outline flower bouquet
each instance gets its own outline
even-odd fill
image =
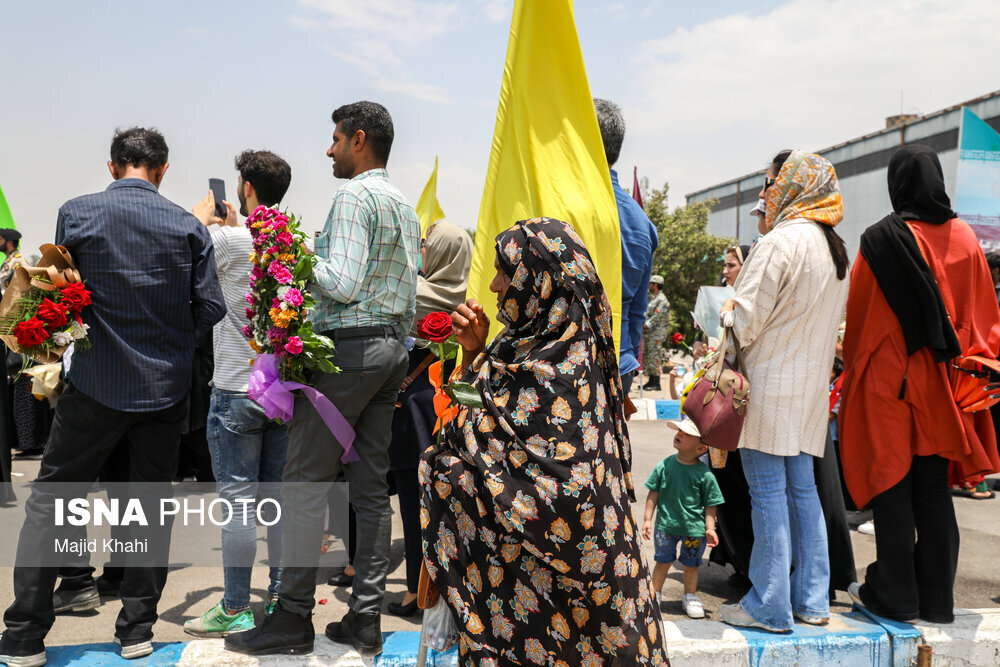
[[[353,448],[354,430],[328,398],[308,384],[312,370],[335,374],[339,369],[331,362],[335,348],[332,340],[313,331],[307,315],[316,304],[306,288],[312,277],[315,258],[304,248],[305,237],[295,216],[259,205],[245,221],[253,240],[252,263],[245,315],[250,322],[241,330],[257,354],[248,383],[249,396],[263,407],[267,417],[283,423],[292,417],[294,408],[293,391],[299,390],[313,405],[324,422],[343,448],[342,462],[346,463],[359,460],[358,454]]]
[[[313,273],[314,257],[303,249],[305,237],[295,216],[259,205],[245,221],[253,239],[253,250],[250,257],[253,264],[246,301],[246,317],[251,323],[243,327],[243,333],[256,353],[274,355],[283,381],[308,382],[308,372],[312,369],[334,374],[338,370],[330,360],[335,352],[331,339],[314,332],[306,316],[316,302],[305,289]]]
[[[89,343],[87,336],[88,326],[82,322],[81,314],[84,308],[92,303],[91,292],[86,289],[69,253],[64,247],[45,243],[40,249],[42,255],[37,266],[18,266],[0,304],[0,337],[12,351],[23,355],[22,372],[33,359],[42,363],[52,363],[59,360],[68,346],[75,342],[78,347],[86,347]]]
[[[427,346],[439,359],[428,368],[430,382],[436,391],[433,400],[435,412],[438,418],[434,431],[438,433],[439,442],[443,436],[443,425],[455,418],[461,406],[476,407],[483,407],[482,398],[472,384],[456,380],[460,373],[460,369],[457,364],[447,383],[444,378],[444,361],[457,359],[460,347],[453,337],[451,316],[442,311],[430,313],[417,322],[418,334],[429,342]]]

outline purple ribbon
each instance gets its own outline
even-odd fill
[[[292,418],[294,407],[293,390],[301,389],[336,439],[344,447],[340,462],[349,463],[360,460],[360,456],[353,447],[355,436],[354,430],[341,413],[325,395],[313,388],[296,382],[281,380],[277,359],[273,354],[258,354],[249,378],[248,387],[249,396],[263,407],[267,417],[271,419],[277,418],[286,422]]]

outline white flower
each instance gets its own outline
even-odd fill
[[[277,298],[284,300],[286,293],[291,289],[291,285],[283,285],[277,288]]]
[[[80,339],[84,338],[88,335],[89,325],[78,323],[80,322],[74,322],[69,332],[73,339]]]
[[[56,347],[63,347],[72,343],[74,339],[71,331],[57,331],[52,334],[52,341]]]
[[[283,311],[287,311],[289,307],[287,303],[283,301],[280,304],[280,309]]]

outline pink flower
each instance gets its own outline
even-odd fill
[[[279,233],[276,238],[276,242],[284,246],[290,246],[293,244],[294,240],[293,236],[286,230]]]
[[[303,348],[302,342],[299,336],[291,336],[288,340],[284,347],[287,352],[293,355],[301,354]]]
[[[253,294],[249,293],[245,293],[245,298],[246,302],[250,305],[256,305],[256,299]]]
[[[281,342],[286,340],[287,334],[287,330],[283,328],[277,327],[272,327],[268,332],[267,336],[270,341],[277,342]]]
[[[284,301],[291,306],[296,307],[300,306],[303,302],[303,296],[299,289],[293,288],[288,289],[283,298]]]
[[[265,221],[269,221],[273,219],[279,212],[275,209],[271,208],[266,208],[263,213],[262,216]]]
[[[263,278],[268,274],[259,266],[255,265],[251,271],[251,277],[255,279],[259,279]]]
[[[267,210],[267,206],[260,205],[256,207],[247,220],[248,223],[259,222],[263,217],[264,212]]]
[[[281,300],[279,298],[275,297],[272,300],[272,308],[279,308],[281,304]]]
[[[276,255],[280,253],[280,248],[276,245],[270,247],[265,251],[267,254]]]
[[[242,328],[242,333],[245,338],[249,339],[253,338],[253,328],[249,325],[244,325]]]
[[[287,284],[292,281],[293,277],[290,271],[278,261],[272,261],[268,268],[268,274],[281,284]]]
[[[256,312],[254,309],[250,308],[246,308],[245,310],[245,314],[247,319],[251,319],[255,318]]]

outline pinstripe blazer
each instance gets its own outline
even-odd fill
[[[213,249],[209,233],[193,215],[159,194],[151,182],[127,177],[111,183],[105,191],[72,199],[59,209],[55,242],[69,249],[92,295],[93,305],[84,311],[83,322],[89,326],[90,348],[75,350],[69,380],[77,389],[102,404],[126,412],[158,411],[182,401],[190,385],[196,327],[211,326],[224,317],[225,307],[216,272]]]

